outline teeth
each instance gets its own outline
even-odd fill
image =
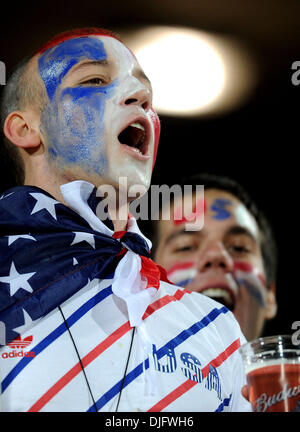
[[[228,291],[225,290],[221,288],[210,288],[203,290],[201,293],[207,296],[215,298],[223,298],[228,304],[232,305],[232,300],[231,296]]]
[[[143,131],[145,131],[145,129],[140,123],[136,122],[137,123],[133,123],[129,126],[134,127],[140,129]]]
[[[138,148],[132,147],[131,147],[133,151],[135,151],[137,153],[142,154],[142,153]]]

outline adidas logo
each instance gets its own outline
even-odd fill
[[[23,339],[19,335],[18,337],[14,339],[14,340],[7,344],[13,351],[7,352],[2,353],[1,357],[4,359],[6,358],[27,357],[35,357],[35,352],[33,351],[24,351],[22,350],[26,348],[32,343],[33,339],[33,336],[29,336]],[[22,351],[18,351],[16,350],[21,350]]]
[[[25,348],[31,344],[33,340],[33,336],[29,336],[25,338],[22,340],[21,336],[19,336],[16,338],[11,342],[7,344],[10,348],[14,349],[18,349],[21,348],[21,349]]]

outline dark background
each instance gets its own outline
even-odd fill
[[[272,223],[279,249],[279,263],[277,284],[279,308],[277,317],[266,325],[264,335],[291,333],[292,322],[300,320],[299,303],[299,261],[298,176],[298,123],[300,103],[300,86],[292,85],[291,78],[293,73],[291,66],[294,61],[300,61],[300,2],[296,0],[164,0],[142,1],[133,0],[123,1],[72,1],[43,1],[39,3],[26,2],[22,4],[6,1],[1,3],[0,34],[0,60],[6,64],[8,75],[12,66],[58,32],[85,26],[101,26],[118,32],[122,37],[122,28],[133,28],[144,25],[172,25],[187,26],[238,38],[252,51],[260,71],[260,78],[254,91],[249,99],[229,113],[213,117],[202,117],[190,119],[161,116],[162,132],[157,162],[153,176],[153,184],[176,183],[181,176],[203,171],[230,176],[241,182],[265,212]],[[0,190],[5,189],[9,183],[9,173],[5,167],[5,160],[0,160]],[[178,70],[173,71],[178,75],[178,85],[184,85],[184,80],[188,78],[188,70],[182,57]]]

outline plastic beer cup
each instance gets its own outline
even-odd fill
[[[300,412],[300,345],[293,344],[292,336],[286,335],[280,336],[272,336],[258,339],[249,342],[241,346],[240,351],[242,355],[249,389],[249,398],[254,411],[259,412]]]

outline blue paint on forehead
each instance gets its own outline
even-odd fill
[[[212,217],[217,220],[224,220],[229,218],[232,216],[230,212],[226,207],[231,206],[232,204],[231,200],[220,198],[216,198],[218,199],[215,199],[211,206],[211,210],[215,213]]]
[[[107,55],[102,41],[94,37],[83,37],[67,40],[54,47],[47,50],[42,54],[40,56],[38,61],[39,73],[46,87],[49,99],[52,100],[56,91],[57,87],[61,84],[62,80],[73,66],[83,59],[87,59],[97,61],[101,61],[106,59]]]

